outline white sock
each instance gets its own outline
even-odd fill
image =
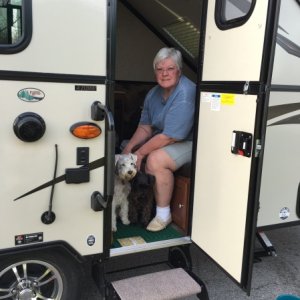
[[[165,207],[161,207],[157,206],[156,209],[156,216],[163,220],[163,221],[167,221],[170,216],[170,206]]]

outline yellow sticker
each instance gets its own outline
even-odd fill
[[[223,94],[222,92],[221,97],[221,104],[224,105],[234,105],[235,103],[235,95],[233,94],[225,94],[225,93]]]

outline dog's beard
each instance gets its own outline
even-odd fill
[[[136,173],[136,171],[132,171],[134,172],[131,174],[126,173],[122,174],[119,174],[119,178],[122,180],[127,181],[129,181],[135,177]]]

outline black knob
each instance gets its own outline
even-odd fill
[[[46,129],[46,125],[45,122],[42,117],[35,113],[31,112],[25,112],[20,115],[16,118],[14,122],[13,127],[15,133],[18,138],[25,142],[33,142],[39,140],[44,134]]]

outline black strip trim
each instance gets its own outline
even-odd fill
[[[225,92],[239,94],[244,94],[244,87],[246,82],[242,81],[229,82],[223,81],[218,81],[210,82],[202,81],[199,86],[200,90],[200,91],[213,92]],[[253,81],[249,82],[249,86],[248,89],[247,94],[252,95],[257,95],[262,93],[265,89],[264,85],[260,84],[259,82]]]
[[[276,35],[279,16],[280,1],[270,1],[267,10],[267,16],[263,49],[262,63],[261,66],[260,79],[263,89],[261,89],[260,101],[258,103],[255,119],[254,140],[264,140],[266,130],[267,118],[267,110],[269,99],[269,90],[273,65],[276,42]],[[263,150],[258,158],[252,160],[249,188],[247,214],[245,230],[246,233],[244,247],[244,252],[241,281],[242,285],[248,295],[250,295],[252,275],[253,271],[254,251],[256,236],[256,232],[257,218],[259,206],[259,199],[261,179]]]
[[[101,258],[102,256],[101,254],[97,254],[85,256],[83,256],[69,244],[65,241],[57,240],[59,241],[46,242],[34,244],[25,245],[12,248],[1,249],[0,252],[0,256],[1,260],[4,260],[7,256],[11,257],[13,255],[17,255],[21,253],[31,253],[34,251],[42,251],[51,250],[52,252],[57,251],[67,253],[77,261],[77,262],[82,263],[92,259]]]
[[[283,223],[270,225],[258,227],[257,228],[258,231],[264,231],[276,229],[285,228],[289,227],[296,226],[300,225],[300,220],[298,221],[285,222]]]
[[[276,91],[293,92],[300,92],[300,86],[294,85],[271,85],[270,90],[271,91]]]
[[[157,82],[154,81],[150,82],[152,81],[141,81],[125,80],[116,80],[115,83],[118,84],[126,84],[130,85],[132,84],[134,85],[139,84],[152,86],[157,85]]]
[[[106,84],[106,76],[99,76],[72,74],[66,74],[46,73],[30,72],[10,71],[0,70],[0,80],[23,81],[49,82],[68,83],[79,83],[102,84]]]
[[[198,123],[200,112],[200,91],[202,91],[200,87],[201,83],[202,83],[203,69],[204,60],[205,44],[206,28],[207,20],[208,0],[203,0],[201,5],[201,9],[202,13],[200,17],[201,22],[200,27],[201,33],[200,31],[199,50],[198,69],[197,78],[195,110],[194,118],[195,122],[194,127],[194,132],[197,133],[199,129],[199,121]],[[193,218],[193,213],[195,197],[194,193],[195,189],[196,179],[195,181],[196,167],[196,163],[191,163],[191,176],[194,180],[191,180],[189,199],[190,197],[189,212],[188,231],[188,235],[191,235]],[[195,162],[196,162],[197,151],[198,147],[198,139],[196,134],[194,134],[193,143],[192,158],[192,162]]]
[[[299,182],[297,194],[296,207],[296,213],[299,219],[300,217],[300,182]]]
[[[108,1],[107,2],[107,20],[108,18],[107,27],[107,59],[106,63],[107,77],[110,81],[114,81],[115,80],[116,58],[116,51],[117,47],[116,42],[117,30],[116,26],[117,22],[116,21],[117,5],[116,0],[110,0]]]
[[[114,101],[115,79],[116,53],[117,45],[116,47],[117,17],[117,0],[108,0],[107,3],[107,20],[108,18],[107,27],[107,71],[108,81],[106,87],[106,105],[110,111],[114,111]],[[113,189],[114,182],[110,180],[115,176],[111,173],[115,171],[108,167],[110,159],[114,159],[114,153],[109,153],[112,151],[108,149],[111,147],[115,149],[114,145],[109,145],[109,141],[115,144],[115,141],[111,141],[110,135],[112,134],[114,137],[114,131],[107,131],[109,125],[106,118],[105,125],[106,123],[105,142],[105,157],[104,180],[104,195],[108,204],[106,208],[103,213],[103,256],[105,259],[109,258],[111,245],[112,241],[111,228],[111,209],[112,197],[110,194],[109,188]]]
[[[23,51],[29,44],[31,40],[32,36],[32,0],[23,0],[22,3],[22,11],[23,9],[22,16],[22,26],[24,30],[21,40],[17,43],[12,45],[0,45],[0,54],[14,54]]]
[[[15,201],[34,193],[50,186],[56,184],[65,180],[66,176],[66,174],[64,174],[52,180],[47,182],[20,196],[13,200]],[[90,163],[91,164],[81,166],[80,168],[88,168],[89,170],[90,171],[100,167],[104,166],[105,162],[105,158],[101,158],[97,160]]]

